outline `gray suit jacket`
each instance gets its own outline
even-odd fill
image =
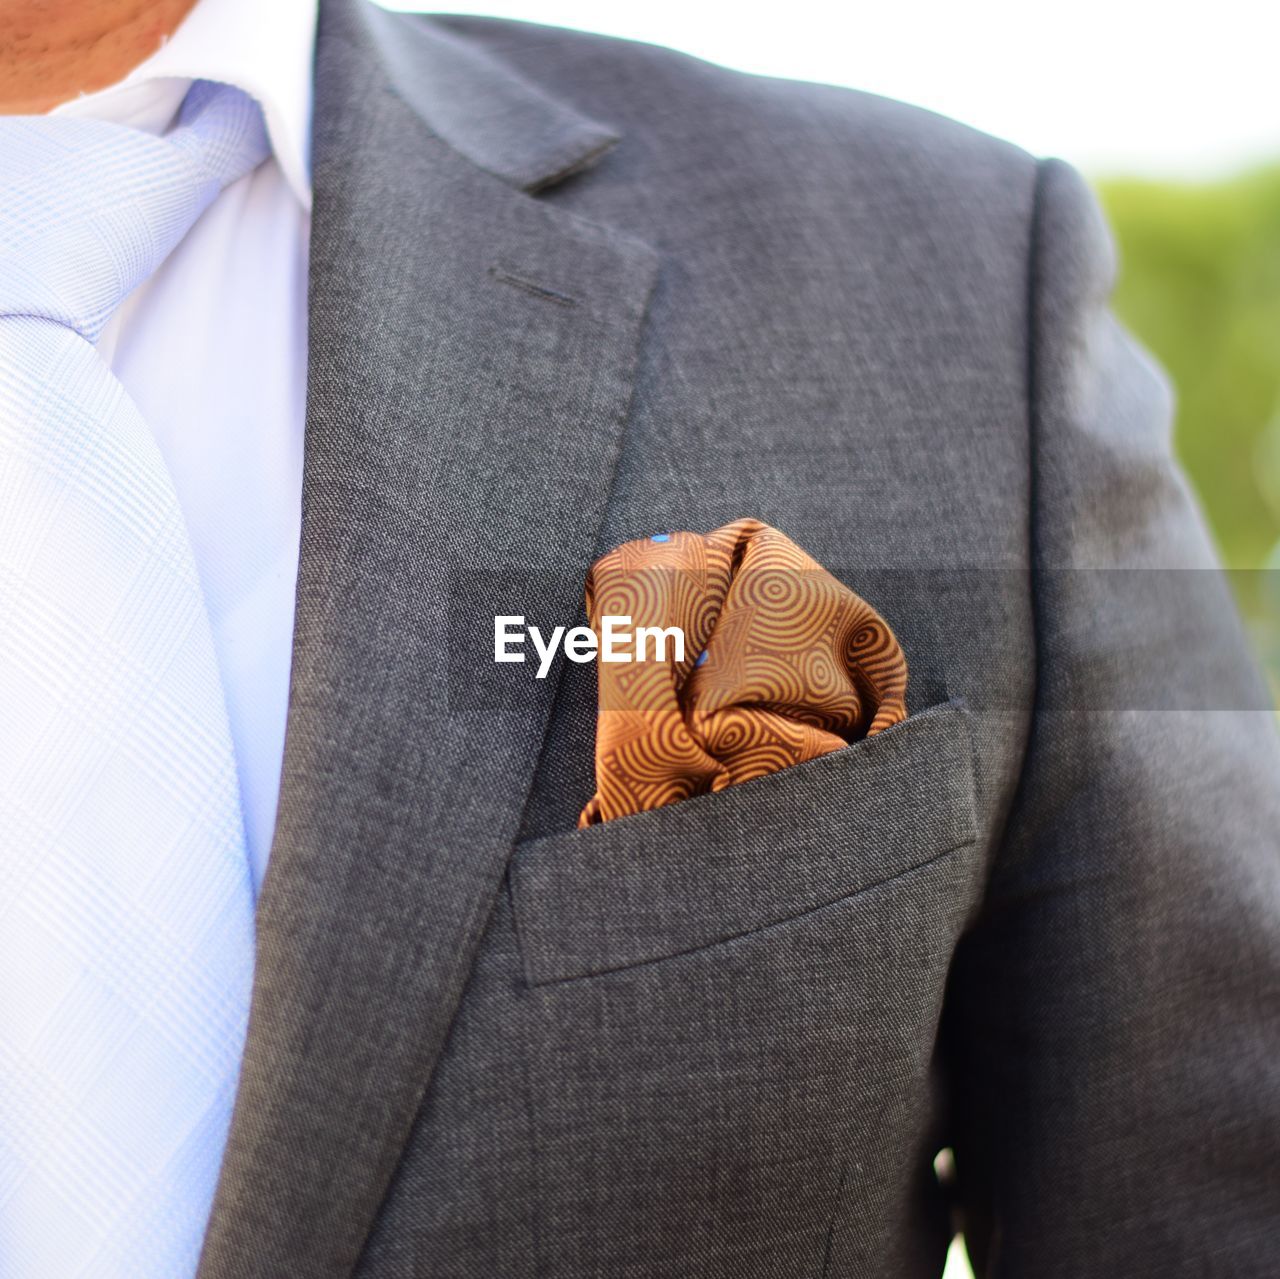
[[[1196,513],[1170,457],[1167,390],[1105,312],[1113,259],[1096,207],[1075,172],[917,110],[840,89],[749,77],[658,48],[511,22],[388,15],[354,0],[324,0],[316,72],[310,381],[294,671],[279,821],[262,899],[250,1040],[199,1279],[937,1276],[956,1219],[986,1274],[1006,1277],[1275,1275],[1280,1137],[1280,746]],[[584,831],[572,827],[592,787],[594,670],[560,663],[551,679],[491,662],[494,612],[521,612],[544,627],[580,619],[585,571],[600,550],[662,528],[705,530],[744,515],[777,525],[887,616],[912,663],[910,718],[888,733],[754,783]],[[941,1148],[954,1149],[954,1175],[934,1174]]]

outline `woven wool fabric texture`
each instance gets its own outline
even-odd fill
[[[317,64],[307,460],[292,697],[279,820],[259,909],[254,999],[239,1096],[199,1279],[938,1279],[960,1213],[984,1274],[1006,1279],[1274,1279],[1280,1035],[1266,1003],[1280,986],[1280,742],[1196,512],[1172,462],[1163,387],[1105,311],[1112,264],[1094,201],[1079,175],[924,112],[845,90],[748,76],[655,47],[494,18],[409,16],[357,0],[321,0]],[[756,781],[578,830],[577,817],[594,788],[595,670],[563,661],[546,680],[490,661],[495,613],[565,620],[581,609],[584,572],[607,549],[664,529],[713,529],[748,512],[778,528],[887,617],[911,667],[907,719],[882,733]],[[940,1183],[933,1156],[950,1144],[957,1179]]]
[[[820,756],[892,726],[906,716],[907,661],[888,624],[870,604],[830,575],[787,536],[755,519],[741,519],[704,535],[673,531],[627,542],[596,561],[587,579],[586,608],[593,627],[600,633],[606,616],[627,617],[634,628],[679,629],[684,638],[678,661],[673,638],[659,649],[651,642],[628,662],[598,661],[599,703],[596,748],[597,791],[578,818],[582,827],[725,788]]]

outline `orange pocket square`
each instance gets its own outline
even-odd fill
[[[596,792],[578,818],[581,827],[666,805],[697,794],[719,790],[834,751],[859,738],[882,731],[905,717],[907,662],[888,624],[866,601],[836,579],[781,532],[758,521],[743,518],[705,535],[678,531],[626,543],[596,560],[587,578],[586,605],[590,625],[599,633],[605,616],[630,617],[633,627],[680,628],[684,635],[684,659],[677,661],[671,640],[660,658],[651,643],[641,661],[597,663],[599,694],[596,751]]]

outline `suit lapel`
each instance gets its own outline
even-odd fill
[[[656,256],[646,244],[547,206],[527,194],[600,158],[617,136],[555,101],[441,26],[338,1],[322,8],[317,53],[310,359],[302,538],[292,685],[279,818],[258,917],[257,965],[249,1034],[232,1129],[199,1271],[201,1279],[297,1274],[319,1279],[351,1272],[432,1075],[510,853],[553,689],[529,669],[483,696],[468,684],[492,671],[492,604],[506,567],[542,569],[526,583],[531,621],[569,622],[577,615],[621,435]]]

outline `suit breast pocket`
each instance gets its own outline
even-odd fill
[[[911,716],[887,731],[825,756],[719,792],[588,828],[531,839],[517,847],[510,873],[510,892],[526,980],[532,986],[609,973],[698,951],[826,908],[972,844],[976,837],[974,774],[968,713],[960,702],[950,701]]]

